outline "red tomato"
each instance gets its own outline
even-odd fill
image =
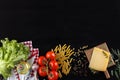
[[[47,76],[47,68],[44,66],[42,66],[38,68],[38,74],[43,77]]]
[[[50,73],[48,75],[48,80],[58,80],[59,75],[57,71],[50,71]]]
[[[46,54],[46,58],[49,60],[54,60],[55,58],[55,53],[52,51],[48,51]]]
[[[47,65],[47,60],[45,56],[39,56],[38,60],[38,64],[41,66]]]
[[[54,70],[55,72],[58,68],[58,62],[54,60],[52,60],[49,62],[49,66],[52,71]]]

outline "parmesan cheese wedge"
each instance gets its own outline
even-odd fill
[[[90,68],[94,70],[101,71],[106,71],[107,69],[108,64],[110,56],[110,53],[102,49],[95,47],[94,47],[93,51],[89,65],[89,69]]]

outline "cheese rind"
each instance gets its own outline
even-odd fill
[[[94,47],[93,51],[90,62],[89,67],[89,68],[99,71],[106,71],[108,64],[110,56],[110,53],[102,49],[95,47]]]

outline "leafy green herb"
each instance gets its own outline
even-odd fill
[[[104,51],[102,51],[105,57],[108,58],[108,56],[106,52]]]
[[[113,59],[115,60],[115,64],[116,64],[114,69],[111,70],[111,76],[114,76],[118,79],[116,80],[120,80],[120,76],[119,78],[120,74],[120,50],[118,49],[114,50],[116,49],[112,49],[112,53],[111,51]]]

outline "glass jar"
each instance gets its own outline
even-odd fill
[[[30,68],[30,64],[28,62],[22,61],[17,65],[17,70],[19,74],[24,74],[28,73],[28,72]]]

